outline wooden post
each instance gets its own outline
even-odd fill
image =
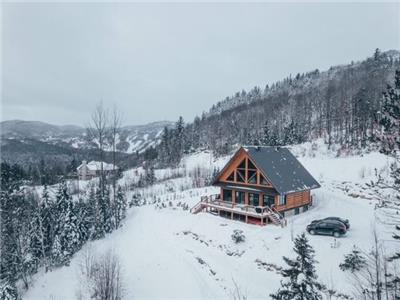
[[[233,220],[233,212],[231,212],[231,220]]]
[[[246,213],[245,218],[245,222],[248,223],[248,215]]]
[[[263,216],[261,219],[261,227],[263,224]]]

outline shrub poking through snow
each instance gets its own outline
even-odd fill
[[[243,242],[245,242],[245,236],[242,230],[234,230],[232,235],[231,236],[232,240],[237,244]]]

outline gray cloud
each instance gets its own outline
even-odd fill
[[[2,119],[33,119],[59,124],[84,124],[99,99],[111,107],[115,103],[124,113],[125,124],[137,124],[164,119],[175,120],[180,115],[189,120],[219,100],[243,88],[248,89],[256,85],[262,86],[289,75],[318,68],[322,70],[332,65],[362,59],[372,54],[376,47],[386,50],[399,48],[400,24],[399,4],[348,4],[344,3],[324,4],[222,3],[218,4],[202,3],[149,4],[131,3],[109,4],[105,3],[33,4],[8,4],[3,4],[2,31]]]

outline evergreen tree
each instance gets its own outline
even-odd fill
[[[107,233],[111,233],[114,228],[113,227],[113,222],[112,218],[113,218],[112,208],[110,196],[110,191],[109,187],[105,187],[105,192],[103,198],[101,209],[103,220],[103,224],[104,232]]]
[[[68,193],[67,185],[65,181],[63,181],[59,184],[58,189],[56,194],[55,213],[55,218],[57,219],[63,215],[67,209],[68,205],[68,203],[71,199],[70,200],[70,196]]]
[[[98,189],[97,187],[95,196],[96,202],[96,206],[94,220],[94,231],[93,238],[95,239],[99,239],[104,237],[105,236],[105,232],[103,224],[104,224],[104,216],[103,218],[104,212],[104,206],[105,206],[104,202],[104,198],[99,187]]]
[[[65,213],[60,221],[62,225],[59,232],[61,245],[65,259],[66,259],[66,263],[70,263],[69,262],[70,257],[81,247],[82,242],[78,226],[78,221],[76,215],[75,216],[72,200],[68,204],[68,205]]]
[[[297,135],[296,126],[294,122],[292,120],[284,129],[284,134],[283,141],[284,145],[292,145],[298,142],[299,139]]]
[[[58,233],[56,233],[53,243],[51,251],[52,265],[55,266],[59,266],[64,265],[66,261],[68,261],[69,260],[65,257],[61,242],[60,237]]]
[[[3,280],[1,281],[0,282],[0,300],[17,300],[18,298],[18,296],[16,286],[7,281]]]
[[[399,156],[400,146],[400,70],[396,70],[394,87],[388,86],[387,90],[384,94],[384,99],[380,122],[383,128],[383,132],[380,137],[381,143],[382,143],[381,150],[385,153],[394,157],[395,161],[391,166],[391,170],[390,174],[393,180],[393,182],[390,187],[394,189],[397,194],[397,201],[400,201],[400,160]],[[395,227],[398,231],[400,227],[399,209],[398,208],[394,214],[396,217],[397,223]],[[400,259],[400,251],[396,251],[392,258]],[[400,238],[399,235],[395,233],[392,237],[399,242]]]
[[[175,127],[173,131],[172,141],[171,154],[171,162],[177,165],[180,161],[184,152],[186,139],[185,138],[185,126],[183,118],[180,116],[178,120],[175,125]]]
[[[126,213],[127,205],[126,197],[121,187],[122,186],[118,186],[116,199],[115,204],[115,217],[114,215],[115,223],[115,228],[119,228],[121,225],[121,221],[126,217]]]
[[[94,187],[92,186],[91,185],[89,192],[89,194],[87,200],[87,206],[86,211],[87,215],[86,219],[88,224],[88,238],[92,239],[96,239],[96,230],[97,228],[96,223],[98,220],[98,211],[97,198],[97,194]]]
[[[384,94],[384,99],[382,107],[380,123],[383,128],[383,133],[381,136],[382,147],[382,151],[387,154],[393,154],[400,149],[400,70],[396,70],[395,75],[395,82],[394,87],[388,85],[387,90]]]
[[[351,253],[350,253],[346,255],[345,256],[344,262],[339,265],[340,269],[343,271],[349,271],[352,273],[359,271],[366,266],[367,262],[367,260],[366,259],[356,247],[354,247]]]
[[[314,249],[310,246],[304,232],[303,234],[295,238],[293,251],[298,255],[294,260],[286,257],[282,257],[288,266],[288,268],[282,270],[281,274],[286,281],[281,283],[281,287],[275,294],[271,294],[272,299],[283,300],[318,300],[322,299],[322,295],[320,291],[323,289],[323,284],[318,283],[315,268]]]
[[[154,167],[152,164],[150,167],[146,168],[145,180],[147,185],[152,185],[156,182],[156,178],[155,174]]]

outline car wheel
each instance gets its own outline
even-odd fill
[[[333,233],[333,236],[336,238],[340,237],[342,235],[340,233],[336,231],[336,232]]]
[[[315,235],[315,231],[314,230],[310,230],[310,232],[308,232],[312,235]]]

